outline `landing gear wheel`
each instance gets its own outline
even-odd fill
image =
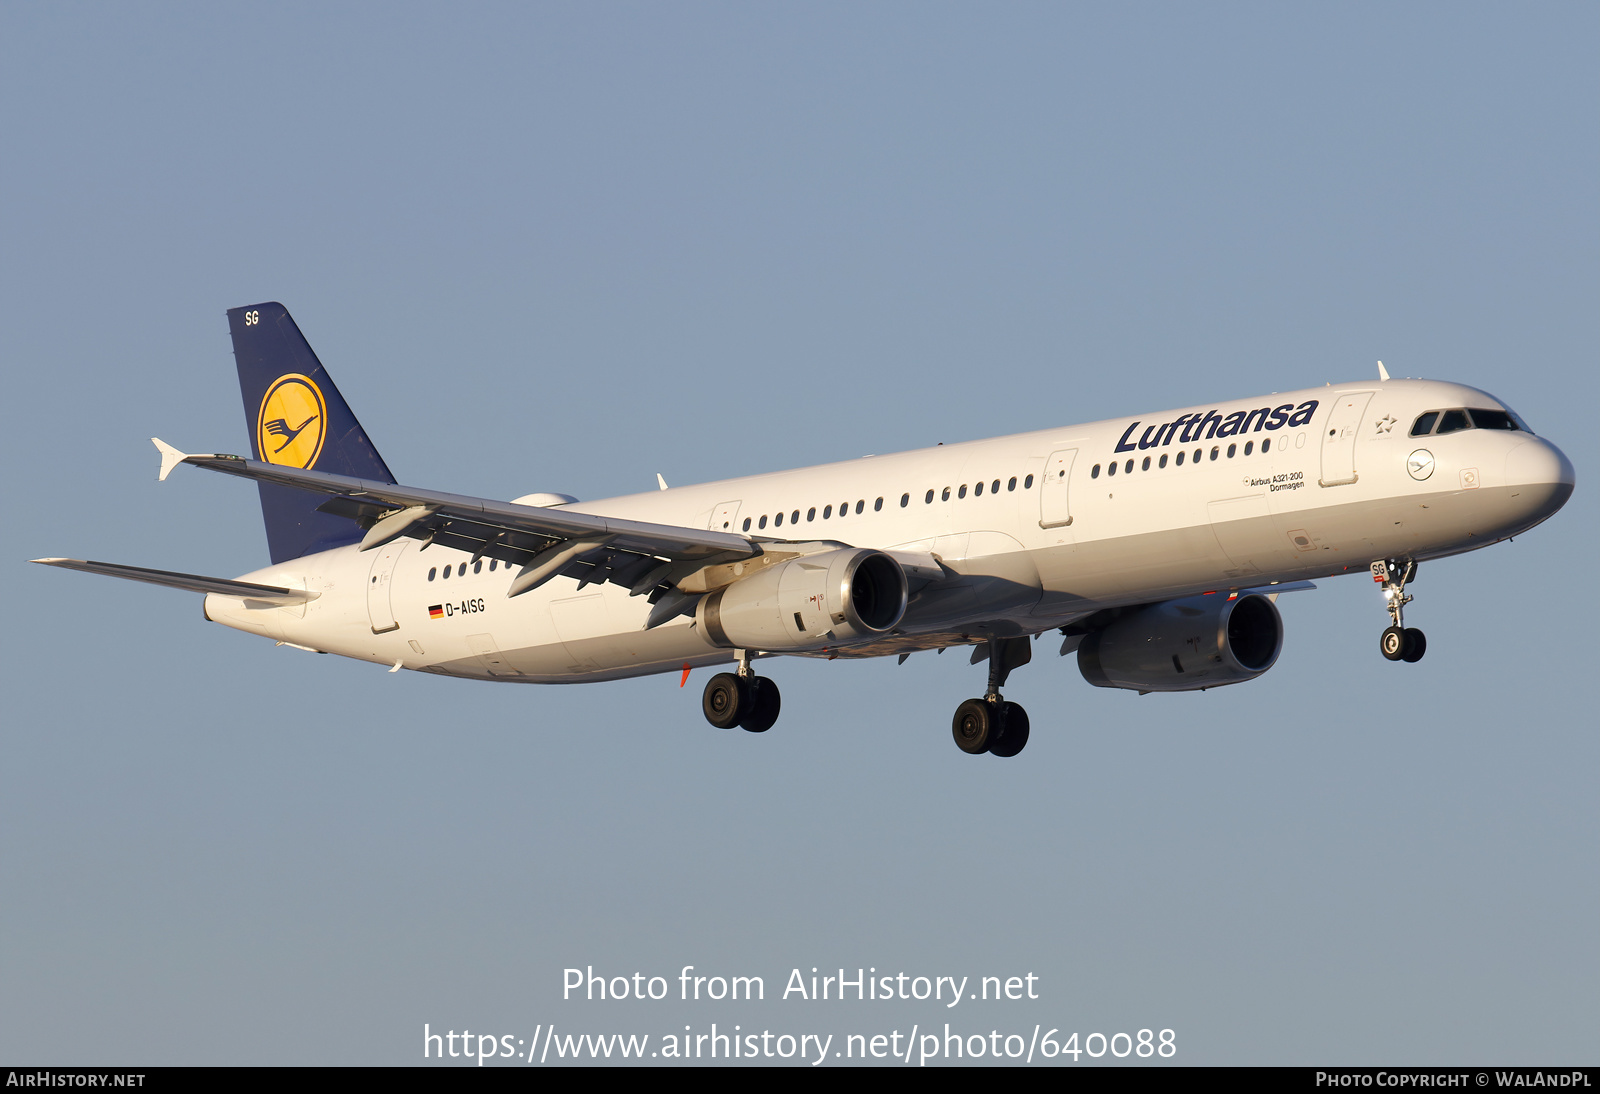
[[[1002,731],[999,737],[990,747],[989,752],[996,756],[1007,758],[1015,756],[1023,750],[1028,742],[1030,731],[1029,719],[1024,708],[1018,704],[1007,701],[1002,704]]]
[[[752,676],[747,681],[747,693],[749,701],[749,709],[739,720],[738,725],[749,732],[760,733],[769,730],[779,717],[781,705],[781,695],[775,682],[767,678]]]
[[[750,712],[752,704],[746,681],[731,673],[718,673],[709,681],[703,694],[702,706],[704,715],[710,724],[720,729],[731,729],[738,725],[743,717]]]
[[[1397,626],[1390,626],[1383,631],[1380,637],[1380,649],[1384,657],[1391,661],[1399,661],[1404,659],[1407,649],[1408,643],[1405,629]]]
[[[1405,643],[1402,658],[1405,662],[1414,663],[1422,659],[1426,651],[1426,636],[1421,630],[1414,628],[1406,628],[1404,632]]]
[[[997,738],[997,711],[994,704],[982,699],[969,699],[958,706],[953,720],[952,731],[955,742],[962,751],[974,755],[988,752]]]

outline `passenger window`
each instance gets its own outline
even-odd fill
[[[982,496],[984,489],[984,483],[980,482],[974,486],[974,496]]]
[[[478,574],[482,572],[482,562],[481,559],[473,564],[473,570],[474,574]]]
[[[797,508],[791,515],[791,524],[796,524],[799,522],[800,512]]]
[[[774,527],[781,527],[784,521],[784,514],[780,512],[774,516]]]
[[[941,493],[941,500],[946,501],[950,500],[951,487],[946,486]]]
[[[1159,459],[1158,466],[1161,468],[1166,468],[1168,461],[1168,457],[1166,454],[1162,454]]]
[[[1252,454],[1253,446],[1253,442],[1246,442],[1244,449],[1244,455],[1248,456]]]
[[[933,489],[929,489],[925,496],[925,504],[930,504],[934,501],[935,492]]]
[[[1141,470],[1148,471],[1151,466],[1151,457],[1144,457],[1141,466]]]
[[[1210,452],[1210,459],[1215,462],[1219,457],[1220,448],[1214,445]]]
[[[1126,461],[1124,469],[1125,473],[1132,473],[1134,466],[1134,460],[1131,458]]]
[[[457,572],[457,576],[464,576],[466,569],[466,563],[462,562],[459,566]]]
[[[849,506],[848,501],[839,505],[838,515],[842,517],[848,514]]]
[[[1024,489],[1030,489],[1033,484],[1034,477],[1031,473],[1025,477],[1023,485]]]
[[[1091,473],[1091,479],[1098,479],[1101,471],[1101,465],[1097,464],[1093,466]]]
[[[428,573],[427,580],[431,582],[435,580],[437,568],[431,567]]]
[[[1014,491],[1017,484],[1017,480],[1015,476],[1012,476],[1008,481],[1007,487],[1008,491]]]
[[[1270,439],[1264,439],[1261,446],[1261,452],[1264,454],[1268,452],[1270,447]]]
[[[1431,411],[1423,414],[1416,420],[1409,434],[1414,437],[1427,435],[1431,432],[1439,416],[1439,411]]]
[[[1230,443],[1227,449],[1227,458],[1234,458],[1238,445]]]
[[[1444,412],[1436,433],[1442,435],[1471,428],[1470,422],[1465,410],[1453,409]]]
[[[823,519],[826,520],[831,518],[833,509],[832,504],[825,506],[823,513]]]
[[[749,531],[752,523],[751,518],[746,517],[742,524],[742,531]]]
[[[908,506],[910,497],[909,493],[903,494],[899,505],[903,508]]]
[[[1115,462],[1110,462],[1107,467],[1107,472],[1108,476],[1113,476],[1117,473],[1119,465]]]
[[[958,488],[958,499],[964,499],[967,495],[968,490],[966,485],[964,484]]]
[[[453,568],[452,566],[447,566],[442,569],[441,579],[449,579],[451,576]]]
[[[762,515],[759,519],[758,526],[759,529],[766,529],[768,518],[766,515]]]
[[[862,513],[864,509],[864,500],[858,500],[855,506],[855,513],[858,515]]]
[[[991,494],[998,493],[1000,489],[1000,480],[998,478],[992,482],[990,490]]]
[[[1175,462],[1177,466],[1182,466],[1185,461],[1185,452],[1180,450],[1176,455]]]
[[[808,522],[814,521],[816,516],[816,511],[815,507],[810,507],[807,512],[806,518]]]
[[[494,572],[497,567],[497,560],[491,559],[489,564],[489,568],[490,572]]]
[[[884,499],[880,496],[875,500],[874,507],[875,512],[881,511]]]

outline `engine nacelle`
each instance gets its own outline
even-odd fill
[[[1250,594],[1232,600],[1219,596],[1201,596],[1148,605],[1118,618],[1104,628],[1086,636],[1078,649],[1079,668],[1086,681],[1097,686],[1149,691],[1191,691],[1252,680],[1272,667],[1282,650],[1283,626],[1275,604],[1265,596]]]
[[[899,624],[908,603],[908,582],[902,567],[884,552],[861,548],[848,548],[799,557],[780,563],[703,597],[696,609],[696,619],[706,637],[719,646],[768,651],[805,651],[853,644],[879,637]]]

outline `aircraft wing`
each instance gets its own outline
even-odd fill
[[[203,593],[212,593],[285,605],[307,601],[319,597],[320,593],[241,581],[165,571],[110,563],[62,558],[40,558],[31,562]]]
[[[507,595],[516,596],[560,575],[577,578],[581,584],[611,582],[628,587],[637,595],[649,592],[652,604],[671,589],[672,582],[704,566],[760,555],[763,548],[746,536],[703,529],[645,523],[554,508],[537,507],[380,482],[267,463],[225,454],[185,454],[153,438],[162,455],[161,480],[179,463],[330,496],[319,510],[352,520],[367,531],[360,548],[368,551],[402,536],[471,553],[474,561],[486,557],[522,567]]]

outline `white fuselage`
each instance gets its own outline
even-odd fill
[[[873,656],[1049,630],[1103,608],[1366,570],[1375,558],[1438,558],[1494,543],[1541,522],[1572,492],[1573,468],[1556,447],[1528,432],[1476,429],[1415,439],[1408,434],[1420,412],[1445,408],[1501,406],[1476,389],[1441,382],[1394,380],[1319,388],[582,503],[568,508],[658,524],[707,527],[781,541],[816,541],[935,554],[956,577],[916,593],[894,633],[868,645],[828,651],[829,656]],[[318,598],[286,608],[211,594],[204,604],[208,619],[287,643],[356,658],[456,676],[550,683],[611,679],[731,661],[734,651],[714,646],[690,616],[645,631],[650,605],[617,585],[579,586],[562,576],[514,599],[506,596],[513,570],[467,553],[402,539],[378,550],[340,547],[244,575],[244,580],[316,591]]]

